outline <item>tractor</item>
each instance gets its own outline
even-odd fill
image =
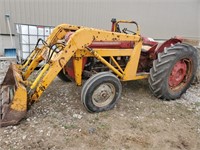
[[[67,24],[61,24],[54,28],[53,32],[49,36],[46,41],[39,38],[34,49],[22,64],[11,63],[4,79],[1,85],[0,114],[0,127],[18,124],[26,115],[28,109],[31,109],[31,105],[38,101],[42,94],[57,76],[62,80],[66,82],[73,82],[80,87],[85,79],[86,80],[82,88],[81,95],[81,100],[88,112],[100,112],[112,109],[120,99],[122,88],[121,82],[133,80],[148,79],[150,89],[157,98],[165,100],[174,100],[180,97],[188,89],[196,74],[198,62],[198,56],[197,49],[191,45],[184,43],[182,39],[178,38],[172,38],[163,42],[157,42],[150,38],[145,37],[141,35],[139,25],[134,21],[119,20],[111,19],[112,26],[110,31]],[[32,76],[36,67],[42,63],[43,64],[34,78]],[[133,31],[125,26],[130,25],[134,26]],[[42,46],[38,45],[42,42]]]

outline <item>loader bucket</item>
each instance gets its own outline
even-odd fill
[[[25,86],[22,83],[23,80],[19,69],[18,68],[17,64],[13,64],[11,63],[9,67],[5,77],[1,85],[0,86],[0,127],[3,127],[11,125],[15,125],[26,115],[27,109],[27,94]]]

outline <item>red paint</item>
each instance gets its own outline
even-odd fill
[[[143,45],[153,46],[157,44],[158,44],[158,42],[150,40],[149,39],[148,37],[142,37],[143,41]]]
[[[114,32],[115,24],[115,22],[112,22],[112,24],[111,31]]]
[[[150,47],[149,54],[152,59],[157,59],[157,57],[158,53],[159,53],[163,52],[165,48],[172,47],[170,46],[177,44],[175,43],[179,43],[183,42],[179,39],[175,38],[172,38],[160,44],[159,43],[155,45],[151,48]]]
[[[138,71],[138,73],[141,72],[148,72],[150,63],[149,58],[148,60],[148,55],[145,55],[147,54],[142,52],[140,56],[138,67],[137,73]]]
[[[67,32],[67,34],[65,36],[65,40],[66,42],[70,39],[71,35],[75,32]]]
[[[114,32],[114,29],[117,21],[116,18],[112,18],[111,20],[112,26],[111,27],[111,31]]]
[[[149,50],[144,52],[142,50],[141,54],[138,67],[138,72],[149,72],[149,70],[152,66],[152,64],[153,60],[157,59],[157,57],[158,53],[163,52],[165,48],[167,48],[177,43],[181,43],[182,42],[180,38],[173,38],[166,41],[161,44],[158,44],[158,42],[150,40],[146,37],[142,37],[143,43],[143,45],[146,45],[151,47]],[[88,46],[91,48],[113,49],[127,49],[134,48],[134,42],[132,41],[94,41]],[[73,78],[74,78],[74,70],[73,61],[70,62],[72,63],[68,62],[69,64],[66,65],[66,70],[69,76]],[[66,42],[69,40],[71,36],[74,32],[68,32],[65,37]],[[175,81],[175,85],[178,84],[178,80],[176,83],[174,78],[173,77],[172,79],[173,75],[170,80],[169,83],[173,86]],[[87,58],[83,58],[83,68],[87,60]],[[114,29],[115,23],[113,21],[112,28],[112,32]]]
[[[176,44],[177,43],[181,43],[181,40],[174,38],[172,38],[166,41],[156,48],[155,53],[157,54],[163,51],[165,47],[171,47],[171,46]]]
[[[69,76],[74,79],[75,79],[74,64],[74,58],[71,58],[68,62],[64,68],[65,69],[65,73],[66,71],[68,75]],[[85,65],[87,61],[87,59],[85,56],[82,61],[82,72],[83,70]]]
[[[88,46],[91,48],[101,48],[120,49],[120,48],[123,49],[121,48],[126,49],[133,48],[134,46],[134,42],[132,41],[94,41]],[[65,36],[65,41],[67,42],[70,38],[71,36],[74,32],[68,32]]]
[[[110,49],[108,48],[112,49],[110,48],[115,49],[126,49],[133,48],[134,46],[134,42],[132,41],[95,41],[90,45],[88,46],[91,48],[105,48]]]
[[[185,62],[182,60],[181,60],[177,62],[174,66],[171,73],[168,81],[170,86],[171,87],[175,87],[179,85],[184,79],[186,75],[187,70],[187,66]]]

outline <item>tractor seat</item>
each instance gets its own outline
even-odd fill
[[[146,37],[142,37],[143,41],[142,50],[142,52],[148,52],[153,46],[158,44],[159,43],[154,40],[154,39]]]
[[[143,45],[142,48],[142,52],[148,52],[149,50],[152,46],[147,45]]]

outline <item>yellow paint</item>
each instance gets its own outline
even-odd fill
[[[137,28],[136,34],[139,35],[140,35],[140,29],[137,23],[134,21],[120,20],[119,20],[115,23],[114,27],[114,31],[116,31],[117,25],[117,24],[122,23],[128,23],[135,24]]]
[[[38,76],[33,83],[30,88],[33,89],[34,89],[39,82],[42,77],[42,75],[43,77],[45,73],[49,68],[49,64],[46,64]]]
[[[83,59],[80,57],[74,57],[73,62],[74,66],[75,80],[75,81],[77,85],[81,85],[82,83],[82,63]]]
[[[73,56],[74,60],[75,81],[77,85],[82,85],[82,63],[83,57],[95,57],[108,67],[115,74],[123,81],[140,79],[149,77],[147,74],[141,74],[137,75],[137,70],[142,44],[139,28],[138,26],[137,30],[136,35],[113,32],[102,30],[90,28],[76,26],[65,24],[61,24],[54,29],[52,33],[47,39],[46,44],[40,49],[36,49],[27,60],[27,62],[21,67],[21,70],[17,69],[16,70],[17,73],[14,75],[16,79],[17,85],[12,105],[11,106],[13,109],[21,111],[26,110],[27,102],[26,91],[25,87],[20,84],[19,85],[20,81],[27,84],[25,85],[31,89],[32,89],[31,95],[28,95],[30,102],[38,101],[38,100],[41,95],[51,83],[66,64]],[[66,34],[71,31],[76,31],[70,38],[63,50],[58,53],[54,53],[52,58],[44,67],[36,78],[32,84],[27,78],[32,74],[33,70],[37,67],[40,61],[47,59],[47,55],[50,49],[46,47],[57,43],[58,40],[62,40]],[[135,45],[134,49],[91,49],[87,47],[94,41],[134,41]],[[129,60],[124,70],[120,67],[116,60],[113,57],[116,56],[130,56]],[[104,59],[105,56],[110,56],[115,65],[114,66]],[[119,21],[116,23],[134,23],[129,21]],[[19,76],[23,76],[23,78]]]
[[[21,111],[26,111],[27,109],[27,95],[26,88],[22,85],[18,83],[16,89],[14,93],[14,96],[10,107],[14,110]]]
[[[92,49],[95,50],[100,56],[104,57],[109,56],[130,56],[133,50],[134,49],[100,49],[94,48],[96,49]],[[93,57],[93,53],[92,55],[89,51],[85,50],[79,50],[81,51],[80,55],[81,53],[80,58],[82,54],[83,55],[85,56],[83,57]]]
[[[113,66],[102,57],[95,51],[92,49],[90,50],[91,54],[92,54],[99,60],[104,64],[116,74],[118,75],[116,76],[123,77],[123,74],[121,73]],[[89,48],[88,49],[89,51]]]
[[[25,69],[38,54],[39,54],[40,50],[41,49],[37,48],[36,49],[35,48],[27,59],[25,63],[19,68],[21,69]]]
[[[123,78],[124,81],[131,80],[133,80],[136,76],[138,66],[140,54],[141,53],[142,41],[139,41],[139,42],[135,44],[134,50],[133,50],[129,60],[124,71],[124,75],[125,74]]]
[[[23,80],[21,75],[20,74],[21,71],[18,69],[18,65],[16,64],[11,64],[13,69],[13,77],[15,80],[15,85],[13,85],[14,91],[14,93],[11,105],[10,107],[15,110],[20,111],[26,111],[27,109],[27,95],[26,88],[21,83]]]
[[[133,80],[137,80],[144,79],[149,77],[149,74],[145,74],[141,75],[138,75],[134,76]]]
[[[41,51],[31,62],[30,64],[22,75],[24,78],[24,80],[27,80],[28,78],[34,70],[38,65],[41,60],[43,60],[41,52],[43,51]]]
[[[114,58],[113,56],[110,57],[114,63],[118,68],[121,72],[122,73],[124,74],[124,72],[117,62]]]

